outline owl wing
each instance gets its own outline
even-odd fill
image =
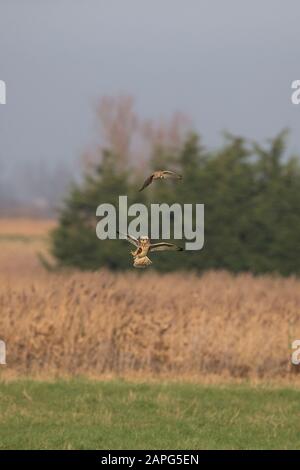
[[[176,180],[182,179],[182,176],[172,171],[165,170],[162,172],[164,179],[178,179]]]
[[[151,244],[148,250],[152,252],[157,251],[183,251],[183,248],[171,243],[159,242],[161,243]]]
[[[145,181],[143,184],[143,186],[139,189],[139,193],[140,192],[152,183],[154,175],[155,174],[151,174]]]
[[[127,234],[124,234],[118,231],[117,232],[120,236],[121,234],[121,238],[123,239],[127,239],[128,242],[129,240],[129,242],[137,247],[139,247],[139,243],[137,239],[136,238],[131,236]]]

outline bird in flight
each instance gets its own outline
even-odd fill
[[[138,239],[134,237],[129,235],[125,235],[121,234],[132,244],[136,247],[136,251],[131,251],[134,261],[133,266],[137,268],[144,268],[152,264],[152,261],[148,258],[148,254],[152,252],[161,251],[183,251],[183,249],[175,244],[163,242],[157,243],[152,243],[148,236],[142,236],[138,238]],[[116,232],[119,234],[121,232]]]
[[[164,170],[158,170],[151,174],[145,181],[143,185],[139,190],[140,191],[144,190],[147,186],[148,186],[155,180],[162,179],[166,179],[181,180],[182,176],[172,171]]]

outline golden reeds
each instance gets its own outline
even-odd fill
[[[300,339],[300,280],[293,278],[286,279],[266,276],[256,278],[249,274],[234,276],[225,272],[209,272],[201,277],[191,274],[175,274],[159,275],[150,269],[146,272],[114,273],[103,270],[93,273],[70,272],[60,273],[47,273],[36,259],[35,252],[39,250],[40,246],[19,241],[1,241],[0,248],[0,338],[5,340],[7,349],[7,366],[0,366],[21,375],[39,373],[113,375],[124,376],[133,372],[150,375],[167,374],[174,377],[203,376],[213,374],[225,377],[249,378],[259,377],[268,378],[289,376],[299,369],[291,366],[291,342],[295,339]]]

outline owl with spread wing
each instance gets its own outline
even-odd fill
[[[138,191],[142,191],[154,181],[157,180],[165,179],[180,180],[182,179],[182,176],[172,171],[164,170],[158,170],[153,173],[147,178],[142,186]]]
[[[148,254],[152,252],[165,251],[183,251],[183,249],[175,244],[164,242],[152,243],[148,236],[142,236],[138,238],[138,239],[128,234],[124,235],[119,232],[116,232],[119,234],[125,239],[135,246],[137,250],[131,251],[134,261],[133,266],[139,268],[144,268],[152,264],[152,261],[148,258]]]

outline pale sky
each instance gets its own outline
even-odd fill
[[[296,0],[253,0],[249,2],[238,0],[150,0],[4,0],[0,0],[0,79],[7,83],[7,105],[0,105],[0,161],[5,159],[16,171],[21,162],[60,161],[73,162],[94,139],[95,118],[93,108],[96,99],[104,95],[131,94],[136,98],[136,108],[143,117],[167,117],[177,110],[181,110],[190,117],[208,147],[213,148],[221,143],[223,130],[261,141],[274,135],[286,126],[291,129],[289,150],[300,154],[300,107],[291,103],[291,82],[300,78],[300,28],[300,2]]]

